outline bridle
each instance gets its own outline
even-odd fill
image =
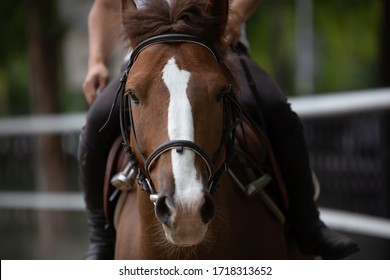
[[[127,67],[120,82],[111,110],[110,115],[113,111],[118,95],[121,95],[120,102],[120,124],[123,142],[123,147],[127,154],[130,166],[136,175],[136,180],[143,190],[156,198],[157,194],[150,176],[151,169],[155,161],[164,153],[171,150],[176,150],[177,153],[181,153],[185,150],[189,150],[193,152],[201,158],[207,168],[208,174],[208,190],[212,195],[220,184],[220,177],[228,168],[231,158],[235,137],[235,127],[241,121],[242,115],[242,109],[235,97],[234,93],[231,86],[227,89],[219,93],[219,98],[223,99],[224,115],[224,130],[218,150],[213,157],[212,161],[202,148],[192,141],[184,140],[174,140],[166,142],[155,149],[149,156],[145,157],[140,151],[134,126],[131,99],[125,92],[125,85],[131,68],[140,53],[146,48],[154,44],[169,43],[190,43],[199,45],[209,50],[217,62],[221,65],[221,59],[215,47],[207,41],[202,38],[196,36],[184,34],[166,34],[152,37],[142,42],[133,50]],[[135,153],[130,145],[130,139],[129,128],[132,135],[135,146],[142,160],[143,168],[141,168],[136,158]],[[220,167],[216,168],[216,161],[221,155],[225,146],[225,158]]]

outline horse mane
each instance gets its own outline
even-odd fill
[[[204,0],[173,0],[169,1],[159,0],[149,0],[143,2],[142,8],[136,9],[131,9],[123,12],[122,19],[124,30],[133,48],[138,44],[148,38],[159,35],[176,33],[183,34],[189,34],[201,37],[207,40],[218,48],[223,49],[224,46],[222,38],[225,30],[225,23],[226,17],[213,15],[208,11],[207,6],[208,1]]]

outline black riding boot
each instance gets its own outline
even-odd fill
[[[84,259],[93,260],[108,260],[114,258],[115,238],[115,233],[113,229],[107,226],[103,208],[103,193],[104,177],[106,162],[106,158],[103,156],[93,152],[87,148],[80,137],[79,149],[78,154],[79,165],[84,193],[84,197],[86,205],[87,220],[90,227],[90,244]]]
[[[272,141],[275,153],[285,180],[290,202],[289,214],[287,220],[293,235],[296,239],[301,252],[307,254],[320,256],[324,259],[339,259],[344,258],[358,251],[358,246],[353,240],[329,229],[320,219],[318,210],[314,200],[314,188],[308,153],[303,133],[303,128],[297,115],[295,118],[296,122],[295,129],[287,136],[283,142]]]

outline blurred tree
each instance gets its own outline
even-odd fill
[[[50,0],[27,0],[26,11],[26,16],[27,44],[30,87],[32,111],[35,114],[54,114],[59,112],[59,67],[62,32],[57,10],[57,2]],[[36,185],[42,191],[63,191],[66,189],[65,166],[63,160],[63,154],[61,144],[61,135],[38,135],[36,150]],[[65,232],[65,224],[63,219],[46,212],[42,212],[40,216],[40,221],[41,237],[46,250],[50,251],[55,246],[53,232]]]
[[[59,63],[61,55],[61,26],[58,17],[56,1],[44,0],[27,0],[26,22],[28,58],[32,110],[34,114],[45,114],[58,112],[60,107],[59,100]]]
[[[53,114],[59,112],[59,97],[58,74],[60,54],[61,39],[61,32],[57,12],[56,1],[48,0],[27,0],[26,10],[27,44],[30,88],[32,111],[35,114]],[[40,136],[38,144],[38,161],[37,168],[39,169],[37,173],[39,186],[46,190],[59,188],[64,189],[61,140],[60,135],[50,135],[48,136]]]

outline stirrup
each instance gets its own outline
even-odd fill
[[[122,191],[130,191],[134,189],[134,183],[136,175],[130,163],[128,163],[124,169],[124,170],[114,175],[110,181],[113,186]]]
[[[268,173],[264,173],[262,176],[248,184],[249,185],[244,186],[231,169],[227,169],[230,175],[239,187],[248,197],[253,195],[258,192],[264,188],[269,184],[272,179],[271,175]]]

